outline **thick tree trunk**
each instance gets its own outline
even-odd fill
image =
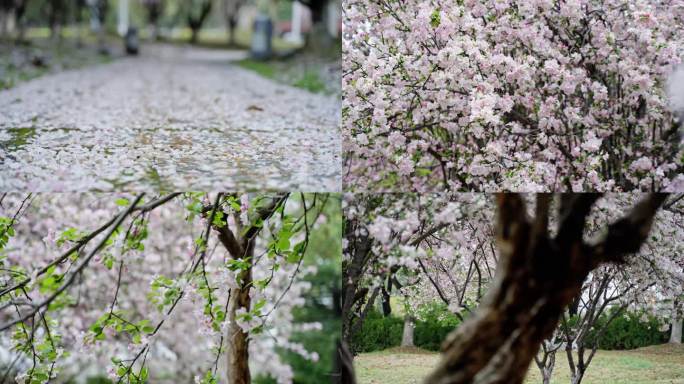
[[[230,288],[227,312],[228,324],[225,337],[226,369],[226,376],[228,384],[249,384],[251,380],[249,365],[249,335],[237,323],[237,314],[241,309],[249,313],[251,304],[250,290],[252,286],[252,270],[254,263],[254,242],[262,226],[252,225],[243,228],[238,217],[238,213],[234,213],[236,225],[235,234],[226,224],[220,225],[213,224],[213,228],[218,234],[218,238],[230,255],[233,260],[240,259],[250,264],[247,269],[241,269],[236,278],[237,288]],[[255,218],[250,218],[250,222],[265,222],[287,198],[287,194],[281,194],[273,198],[269,204],[258,207]],[[213,218],[213,213],[209,216],[209,211],[214,212],[211,208],[205,212],[211,223]],[[220,196],[219,195],[213,209],[215,210],[218,205]],[[226,217],[229,213],[223,212]]]
[[[404,320],[402,339],[401,346],[404,347],[414,347],[414,338],[415,320],[412,315],[406,314]]]
[[[366,258],[369,252],[371,252],[372,241],[369,237],[359,236],[356,241],[354,252],[351,259],[346,266],[344,272],[342,299],[342,340],[345,345],[351,348],[354,330],[360,328],[364,318],[357,318],[353,310],[354,305],[360,300],[364,300],[368,293],[367,289],[364,293],[359,289],[360,279],[362,275]],[[352,237],[348,234],[348,238]],[[351,228],[351,225],[346,226]]]
[[[598,195],[584,194],[563,196],[560,203],[560,224],[556,238],[550,238],[548,231],[549,211],[551,196],[539,194],[534,221],[527,220],[527,210],[521,197],[510,194],[497,195],[498,212],[497,235],[500,257],[496,278],[481,306],[472,318],[447,337],[443,345],[443,359],[426,382],[433,384],[458,384],[462,383],[491,384],[522,384],[527,371],[543,340],[552,334],[563,311],[580,292],[583,281],[591,270],[603,262],[622,262],[626,253],[637,252],[648,235],[654,215],[667,196],[653,195],[635,206],[628,216],[609,226],[607,234],[601,242],[587,245],[583,240],[585,221]]]
[[[338,366],[337,372],[339,372],[339,376],[334,376],[332,381],[336,384],[356,384],[356,381],[353,363],[353,355],[350,350],[348,346],[343,342],[338,342],[338,352],[336,365]]]
[[[229,324],[227,328],[226,342],[227,374],[228,383],[233,384],[251,384],[251,376],[249,368],[249,343],[248,336],[236,322],[236,312],[240,309],[250,310],[251,299],[249,294],[252,280],[252,272],[251,267],[240,273],[238,278],[240,287],[231,289],[231,295],[228,307],[228,314]],[[247,251],[245,257],[251,259],[253,255],[253,243],[247,246]]]

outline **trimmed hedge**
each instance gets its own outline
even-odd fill
[[[370,352],[400,346],[403,332],[403,318],[393,316],[385,317],[378,312],[370,312],[361,329],[353,339],[353,348],[355,352]],[[414,344],[418,347],[428,350],[439,351],[442,342],[450,332],[458,326],[459,320],[442,305],[432,305],[421,309],[421,320],[416,322],[414,332]]]
[[[667,342],[669,333],[660,331],[660,325],[657,319],[650,315],[646,315],[646,321],[642,320],[643,313],[626,312],[625,314],[617,316],[608,326],[599,340],[598,344],[600,349],[611,350],[618,350],[633,349]],[[608,314],[604,314],[598,321],[604,324],[607,320]]]
[[[381,350],[400,345],[403,331],[403,319],[394,316],[384,317],[379,312],[370,312],[367,316],[360,331],[353,337],[353,348],[355,352],[369,352]]]
[[[646,315],[647,321],[642,320],[642,313],[625,312],[625,314],[617,316],[603,333],[599,341],[599,348],[606,350],[620,350],[633,349],[667,342],[669,333],[660,331],[660,325],[656,317]],[[401,345],[403,326],[403,319],[395,316],[384,317],[378,312],[371,312],[366,319],[362,328],[355,336],[353,340],[353,350],[360,353],[377,351]],[[418,347],[428,350],[439,351],[442,342],[450,332],[459,325],[459,319],[439,305],[435,305],[425,311],[421,311],[422,321],[416,321],[414,335],[414,344]],[[599,325],[607,322],[609,311],[599,318]],[[588,337],[589,342],[593,339],[593,330]],[[572,324],[577,320],[572,318],[568,320]]]

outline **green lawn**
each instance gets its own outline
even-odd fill
[[[684,346],[662,345],[627,351],[598,351],[587,372],[582,384],[640,384],[651,383],[684,384]],[[422,379],[437,363],[439,354],[418,349],[393,348],[385,351],[361,354],[355,358],[356,373],[361,384],[380,384],[384,383],[399,384],[422,383]],[[564,353],[557,356],[556,368],[552,382],[562,384],[569,383],[569,370]],[[535,364],[530,369],[526,384],[541,383],[540,375]]]

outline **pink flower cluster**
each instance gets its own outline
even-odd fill
[[[684,3],[680,0],[578,0],[557,2],[548,0],[493,0],[376,2],[363,0],[345,3],[343,48],[343,134],[347,185],[358,190],[438,190],[524,191],[593,190],[604,191],[672,189],[684,179],[681,148],[668,91],[668,79],[684,58]]]

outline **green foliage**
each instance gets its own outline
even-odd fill
[[[293,83],[294,87],[302,88],[314,93],[318,93],[323,92],[326,88],[325,84],[317,72],[309,70],[304,73],[301,78]]]
[[[431,13],[430,23],[433,28],[437,28],[441,23],[441,20],[440,9],[436,9]]]
[[[144,246],[143,242],[148,236],[148,231],[147,222],[142,219],[138,219],[134,221],[132,229],[127,233],[125,244],[123,251],[133,250],[144,251]]]
[[[418,347],[429,350],[436,351],[440,349],[442,342],[450,332],[454,330],[460,323],[460,320],[450,312],[445,304],[441,302],[435,302],[419,308],[419,316],[421,320],[416,322],[414,333],[414,342]]]
[[[74,242],[74,243],[78,242],[86,236],[87,236],[87,233],[79,230],[75,228],[68,228],[62,232],[59,237],[56,241],[57,246],[62,246],[66,242]]]
[[[617,316],[608,326],[602,334],[598,342],[599,349],[610,350],[619,350],[632,349],[659,344],[666,342],[668,337],[668,333],[659,330],[660,326],[658,319],[651,315],[647,315],[642,312],[626,312],[625,314]],[[596,329],[601,329],[612,312],[608,312],[600,317]],[[595,331],[591,331],[588,339],[592,341],[595,337]]]
[[[317,269],[317,273],[307,276],[306,280],[311,283],[311,288],[306,297],[306,305],[294,311],[294,322],[319,322],[323,328],[319,331],[300,332],[293,337],[292,341],[300,343],[309,351],[314,351],[318,353],[319,359],[316,363],[305,359],[294,353],[287,351],[282,351],[281,356],[293,369],[295,375],[294,382],[301,384],[317,384],[330,382],[333,369],[336,343],[341,334],[341,325],[340,318],[333,305],[335,291],[339,292],[341,280],[341,246],[342,230],[340,195],[331,195],[323,211],[326,219],[310,236],[309,244],[304,253],[302,262],[304,266],[314,265]],[[309,195],[306,202],[310,210],[309,224],[313,221],[314,210],[318,210],[322,201],[318,201],[316,206],[311,207],[311,200]],[[273,379],[259,377],[254,382],[259,384],[276,383]]]
[[[117,206],[126,207],[130,204],[130,201],[128,199],[124,198],[119,198],[115,200],[115,203]]]
[[[47,269],[46,273],[38,280],[38,284],[39,290],[41,294],[47,294],[52,293],[58,290],[63,280],[64,276],[63,274],[55,274],[56,266],[54,265]]]
[[[196,279],[198,286],[197,291],[203,298],[205,302],[203,313],[212,318],[212,328],[219,333],[220,329],[220,325],[225,319],[226,315],[224,308],[218,300],[218,298],[213,292],[218,288],[211,287],[208,285],[208,281],[203,277],[202,272],[198,272]]]
[[[217,378],[213,375],[212,371],[207,371],[205,375],[202,378],[200,382],[200,384],[217,384],[218,382]]]
[[[127,333],[133,344],[140,344],[142,341],[142,337],[146,334],[150,334],[154,331],[154,327],[151,325],[149,320],[144,319],[136,323],[125,319],[124,313],[120,312],[108,312],[100,317],[89,329],[90,333],[88,336],[94,340],[104,340],[106,337],[103,331],[107,328],[113,329],[118,333]]]
[[[184,195],[191,200],[186,206],[187,211],[188,209],[188,214],[186,218],[187,221],[190,222],[197,216],[201,216],[203,207],[202,199],[204,195],[203,193],[193,192],[189,192]]]
[[[180,295],[181,291],[177,284],[170,278],[163,276],[158,276],[152,281],[148,295],[148,298],[152,303],[156,305],[159,312],[163,311],[164,307],[170,306]]]
[[[435,302],[418,308],[417,314],[420,319],[415,322],[414,335],[414,344],[421,348],[435,351],[439,350],[442,342],[450,332],[454,330],[460,323],[459,319],[451,313],[443,303]],[[361,331],[356,334],[352,342],[354,350],[358,352],[372,352],[400,345],[403,331],[404,319],[393,315],[385,318],[379,312],[375,311],[369,314],[362,327]]]
[[[35,365],[27,372],[26,383],[33,384],[41,384],[49,382],[53,365],[61,358],[69,355],[60,345],[62,337],[56,332],[57,322],[47,316],[42,316],[39,326],[46,330],[43,336],[38,337],[32,328],[23,323],[19,323],[12,334],[13,345],[12,350],[22,353],[28,358],[32,359]]]
[[[369,313],[363,324],[362,328],[354,337],[352,341],[352,347],[355,352],[369,352],[381,350],[400,345],[402,337],[403,327],[403,319],[395,316],[384,317],[377,310]]]
[[[12,237],[15,235],[15,231],[13,227],[13,222],[11,218],[7,217],[0,217],[0,251],[4,248],[8,242],[10,237]]]
[[[115,367],[115,371],[117,375],[120,379],[118,382],[124,382],[128,384],[145,384],[149,377],[149,372],[147,367],[143,365],[136,373],[134,367],[131,366],[129,362],[121,360],[117,358],[112,358],[112,362]]]

